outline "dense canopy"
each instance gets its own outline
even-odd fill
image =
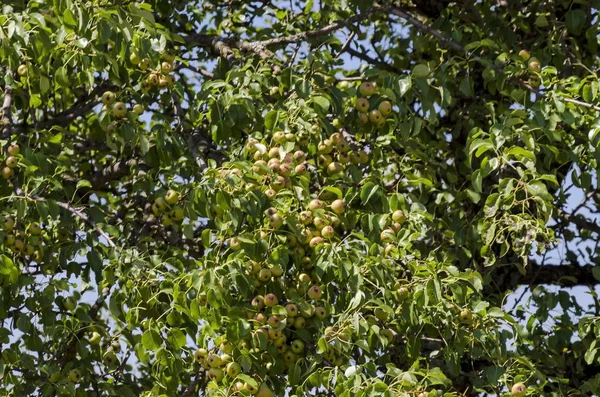
[[[587,396],[600,393],[600,302],[598,298],[600,185],[597,171],[600,157],[598,0],[369,1],[365,0],[256,1],[76,0],[3,0],[0,16],[0,73],[4,78],[0,101],[0,396],[483,396]]]

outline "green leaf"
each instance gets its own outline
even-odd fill
[[[489,150],[494,150],[494,146],[491,141],[478,139],[472,142],[469,148],[469,152],[471,155],[474,151],[475,152],[475,156],[478,158],[484,153]]]
[[[398,87],[397,88],[397,92],[399,93],[399,97],[403,96],[411,89],[412,85],[412,81],[409,76],[404,78],[400,79],[399,79],[397,83]]]
[[[531,152],[523,148],[519,147],[512,147],[505,153],[507,157],[514,157],[520,160],[526,159],[534,161],[536,160],[535,155]]]
[[[482,193],[482,175],[480,170],[475,170],[472,175],[472,185],[476,193]]]
[[[203,245],[205,248],[209,248],[211,243],[211,238],[212,234],[210,229],[204,229],[201,234],[201,238]]]
[[[330,104],[329,100],[326,98],[322,96],[316,96],[312,98],[313,103],[315,103],[320,111],[325,114],[329,110]]]
[[[379,186],[371,182],[369,182],[365,184],[361,190],[360,196],[363,203],[363,204],[367,204],[372,197],[376,194],[379,188]]]
[[[360,367],[353,365],[348,367],[347,367],[344,373],[344,376],[349,378],[361,372],[360,369]]]
[[[600,266],[595,266],[591,269],[593,277],[598,281],[600,281]]]
[[[324,191],[330,192],[336,195],[339,199],[343,198],[343,193],[341,189],[335,187],[329,186],[327,186],[323,188],[323,192]]]
[[[259,386],[256,380],[248,375],[242,373],[237,376],[237,380],[238,379],[250,385],[255,388],[259,388],[257,387]]]
[[[72,12],[67,8],[63,11],[63,19],[65,23],[65,24],[69,25],[73,27],[77,27],[78,25]]]
[[[592,365],[594,363],[598,348],[594,348],[585,352],[584,358],[585,360],[588,365]]]
[[[7,276],[10,283],[14,283],[18,280],[19,274],[19,269],[16,267],[11,259],[5,255],[3,255],[0,258],[2,259],[0,262],[0,275]]]
[[[41,75],[40,78],[40,92],[43,94],[47,92],[50,88],[50,81],[47,76]]]
[[[500,318],[504,317],[505,313],[501,308],[495,307],[493,307],[488,310],[488,315],[492,317]]]
[[[527,192],[533,196],[541,197],[543,200],[551,202],[553,200],[553,196],[549,193],[546,186],[543,182],[539,181],[533,181],[526,185]]]
[[[289,368],[288,372],[289,382],[291,386],[299,384],[301,377],[301,370],[300,366],[296,363],[295,363]]]
[[[582,33],[586,23],[587,17],[586,13],[583,9],[575,8],[577,9],[572,9],[567,12],[565,17],[566,19],[566,26],[569,33],[573,35],[579,35]]]
[[[472,96],[473,94],[473,83],[471,79],[467,77],[461,81],[460,88],[461,93],[466,96]]]
[[[429,76],[430,71],[428,66],[424,64],[418,64],[412,69],[412,73],[413,77],[418,78],[425,78]]]
[[[68,72],[65,66],[59,68],[58,69],[55,74],[55,80],[59,85],[63,87],[67,87],[70,85],[70,81],[68,76]]]
[[[186,335],[178,328],[172,328],[169,332],[172,342],[176,348],[180,348],[185,346],[186,344]]]
[[[269,112],[268,112],[266,116],[265,117],[265,127],[270,130],[271,130],[277,125],[278,119],[279,114],[277,110],[273,110]]]
[[[142,338],[142,343],[145,349],[153,351],[157,350],[162,344],[162,340],[158,332],[153,329],[149,329],[143,333]]]
[[[51,136],[48,140],[49,143],[56,144],[60,144],[62,140],[63,136],[64,135],[60,132],[59,132],[56,134]]]

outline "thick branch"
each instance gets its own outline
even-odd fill
[[[312,31],[303,32],[288,36],[284,36],[255,42],[242,41],[211,35],[197,34],[193,35],[188,38],[189,43],[211,48],[227,60],[232,61],[235,59],[233,48],[252,53],[259,56],[263,59],[271,59],[275,56],[267,47],[277,46],[301,42],[311,38],[326,35],[352,24],[363,21],[371,16],[377,11],[383,11],[383,9],[374,7],[361,14],[358,14],[343,20]]]
[[[10,109],[11,108],[13,95],[12,94],[12,89],[8,84],[5,88],[4,98],[2,107],[1,111],[2,115],[0,119],[2,126],[2,137],[7,139],[9,134],[12,121]]]
[[[33,126],[36,130],[44,130],[49,129],[55,126],[65,127],[79,117],[84,115],[102,102],[98,99],[102,92],[109,88],[109,84],[106,82],[102,82],[95,87],[89,94],[85,94],[78,98],[72,106],[57,115],[51,119],[35,123]],[[12,126],[13,129],[22,127]]]
[[[230,62],[234,62],[236,58],[232,48],[242,49],[241,48],[245,43],[235,40],[214,35],[196,34],[188,37],[188,43],[193,45],[195,44],[203,47],[212,48],[216,53]]]
[[[132,167],[147,169],[146,165],[134,159],[126,160],[116,162],[93,174],[90,181],[92,185],[92,189],[97,190],[101,189],[103,186],[112,181],[117,180],[130,173]]]
[[[77,100],[71,107],[55,116],[55,117],[47,121],[37,123],[34,127],[38,130],[48,129],[54,126],[59,126],[64,127],[71,123],[72,121],[85,114],[101,103],[98,98],[102,91],[106,89],[103,85],[98,85],[90,94],[84,95]]]
[[[594,285],[599,282],[594,278],[592,270],[595,265],[580,265],[576,263],[564,264],[560,265],[554,264],[540,264],[532,260],[526,269],[527,273],[523,276],[518,272],[512,272],[511,283],[513,288],[519,285],[533,285],[550,284],[566,286],[585,286]]]

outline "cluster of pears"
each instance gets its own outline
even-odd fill
[[[253,395],[264,396],[271,396],[272,392],[264,382],[261,387],[260,376],[249,369],[247,375],[257,380],[251,383],[238,381],[238,376],[244,371],[240,361],[243,354],[250,354],[261,358],[261,363],[270,375],[277,375],[276,362],[282,363],[284,368],[289,368],[306,354],[307,347],[305,341],[297,336],[298,330],[304,330],[311,327],[311,322],[315,321],[320,323],[326,319],[328,315],[327,309],[316,302],[324,296],[320,286],[315,284],[310,285],[311,277],[305,274],[300,278],[305,290],[305,298],[297,295],[295,299],[284,304],[275,293],[271,292],[264,295],[256,295],[251,302],[251,307],[247,312],[248,318],[253,325],[253,331],[248,338],[233,342],[225,340],[210,352],[203,348],[199,348],[194,355],[194,359],[206,369],[208,377],[216,383],[220,383],[225,380],[233,385],[233,389],[237,391],[246,390]],[[260,276],[266,281],[268,274]]]
[[[12,252],[29,258],[37,263],[41,263],[43,259],[44,232],[41,226],[38,222],[32,222],[25,228],[19,228],[13,217],[7,216],[2,221],[2,229],[4,233],[4,246],[11,250]]]
[[[355,103],[355,108],[358,112],[359,119],[362,124],[373,123],[371,124],[378,128],[382,128],[387,122],[386,117],[392,113],[392,105],[390,101],[382,98],[378,98],[374,101],[368,99],[373,96],[377,91],[375,84],[368,82],[364,82],[359,86],[359,90],[360,97],[357,97]]]
[[[14,176],[14,168],[18,167],[19,160],[20,146],[17,144],[12,144],[7,149],[8,156],[4,162],[1,173],[2,178],[6,180]]]
[[[300,212],[299,217],[299,221],[304,227],[300,232],[300,243],[306,245],[310,248],[314,248],[331,240],[337,235],[335,230],[341,225],[338,216],[345,212],[346,208],[343,199],[336,199],[328,205],[323,201],[319,199],[312,199],[309,203],[304,211]],[[327,207],[329,207],[330,212],[327,211]]]
[[[51,383],[55,384],[63,382],[68,381],[75,384],[80,383],[83,377],[81,370],[77,368],[73,368],[68,372],[68,376],[65,381],[65,379],[62,372],[60,370],[55,372],[50,375],[49,380]]]
[[[142,92],[147,93],[150,89],[159,87],[161,89],[169,87],[173,84],[174,80],[171,74],[174,68],[174,63],[175,57],[171,54],[165,52],[162,56],[162,62],[153,70],[148,73],[141,85]],[[144,61],[148,58],[141,59],[137,53],[133,52],[130,57],[130,61],[137,66],[143,71],[147,71],[150,62]]]
[[[181,206],[177,205],[180,199],[180,195],[177,191],[170,189],[162,196],[155,199],[154,203],[150,206],[152,213],[156,216],[160,216],[161,224],[164,226],[171,226],[174,222],[179,223],[185,218],[184,210]]]
[[[380,238],[382,242],[387,244],[385,250],[386,255],[389,255],[390,253],[396,246],[392,243],[396,238],[397,233],[400,231],[407,220],[406,214],[401,210],[397,210],[392,213],[390,218],[390,222],[388,222],[388,227],[381,232]]]
[[[251,378],[245,381],[235,381],[242,372],[242,367],[238,362],[233,361],[232,354],[234,354],[234,349],[233,345],[225,341],[218,346],[221,353],[219,355],[216,348],[209,352],[207,349],[199,348],[194,352],[194,360],[201,365],[205,369],[208,378],[218,383],[222,382],[226,376],[235,382],[232,388],[234,393],[240,393],[245,390],[252,395],[260,397],[271,397],[274,395],[272,391],[265,382]]]
[[[325,139],[317,145],[318,157],[318,164],[321,169],[326,171],[327,175],[334,175],[344,171],[347,164],[350,163],[356,165],[369,163],[369,154],[363,149],[353,151],[350,145],[340,132],[335,132],[330,137]]]
[[[171,54],[165,53],[162,57],[162,62],[157,66],[155,70],[151,70],[144,79],[141,85],[142,92],[146,93],[150,89],[155,87],[164,88],[172,85],[174,80],[171,74],[173,70],[175,57]],[[126,103],[122,101],[117,100],[117,94],[109,90],[104,92],[101,98],[103,105],[102,110],[111,114],[116,121],[125,119],[128,115],[129,111]],[[147,57],[142,58],[137,51],[133,51],[130,56],[130,62],[145,73],[150,67],[150,61]],[[145,107],[139,103],[131,104],[131,110],[135,116],[139,116],[145,112]],[[112,121],[107,127],[107,132],[111,134],[115,133],[118,127],[118,123]]]
[[[240,340],[232,340],[220,346],[218,337],[212,351],[199,348],[194,357],[206,370],[214,386],[229,385],[235,391],[246,390],[256,395],[262,386],[268,395],[265,375],[258,369],[244,364],[240,357],[249,354],[259,357],[268,378],[281,375],[280,369],[288,368],[307,355],[317,355],[331,365],[342,366],[348,361],[347,352],[352,332],[351,327],[327,326],[332,324],[330,299],[337,286],[328,282],[328,276],[320,274],[315,267],[321,249],[336,244],[343,235],[351,206],[344,201],[343,196],[329,191],[311,194],[308,187],[312,178],[338,179],[355,166],[361,168],[369,163],[369,153],[343,131],[340,125],[332,122],[335,131],[326,135],[318,124],[300,126],[296,133],[283,129],[276,129],[262,141],[253,137],[248,139],[245,154],[251,159],[248,167],[232,167],[220,169],[217,180],[217,188],[231,195],[262,192],[266,202],[263,219],[254,226],[261,244],[270,245],[274,242],[284,243],[289,255],[285,262],[272,261],[267,256],[260,260],[245,250],[245,238],[230,231],[223,239],[231,254],[245,264],[245,275],[251,286],[241,296],[246,314],[252,326],[251,332]],[[215,200],[209,208],[212,220],[226,222],[230,215]],[[383,99],[373,115],[383,118],[391,113],[391,104]],[[406,216],[401,212],[390,217],[394,219],[390,228],[406,221]],[[382,326],[381,334],[390,342],[394,339],[394,332]],[[376,308],[370,317],[378,321],[388,314]],[[375,94],[374,85],[366,85],[361,94],[368,96]],[[405,285],[397,287],[398,294],[406,297],[411,293]],[[316,343],[322,336],[324,326],[327,341],[324,349]],[[198,295],[200,305],[208,305],[206,295]],[[295,193],[300,190],[304,192],[299,200]],[[255,379],[254,386],[247,381],[248,377]],[[247,376],[237,378],[244,371]],[[242,288],[232,287],[242,293]]]
[[[102,110],[111,114],[115,119],[119,120],[123,119],[127,117],[128,111],[127,105],[121,101],[117,101],[117,96],[114,92],[110,91],[105,91],[102,96],[101,100],[104,106],[103,106]],[[134,114],[139,115],[143,114],[145,110],[144,106],[138,103],[132,106],[132,110]],[[115,122],[109,124],[106,131],[112,134],[117,131],[117,123],[113,123]]]
[[[541,63],[538,58],[532,57],[529,51],[523,48],[519,53],[519,55],[522,59],[527,65],[527,69],[530,74],[529,79],[529,83],[532,87],[536,88],[541,85],[541,81],[538,75],[541,71]]]
[[[273,134],[273,144],[269,149],[254,138],[250,138],[246,147],[247,151],[252,157],[254,161],[251,170],[260,177],[258,181],[266,182],[265,197],[270,201],[274,200],[280,190],[292,188],[292,177],[307,175],[311,166],[308,160],[308,155],[302,148],[306,144],[305,139],[297,140],[296,135],[290,132],[278,131]],[[321,140],[317,146],[317,152],[313,162],[321,170],[330,176],[343,172],[348,162],[356,165],[369,163],[369,154],[362,149],[353,151],[350,145],[340,132],[335,132],[329,137]],[[293,150],[286,152],[283,145],[294,143]],[[261,187],[252,182],[245,187],[251,190]],[[229,174],[235,173],[238,177],[242,177],[240,169],[229,170]],[[320,131],[318,127],[312,130]]]
[[[103,349],[102,359],[104,363],[109,369],[113,369],[117,368],[120,362],[117,356],[117,354],[121,352],[122,347],[118,340],[105,340],[103,344],[103,338],[101,334],[98,330],[97,326],[92,326],[93,331],[90,334],[87,339],[88,342],[93,349]],[[82,370],[75,368],[69,371],[66,379],[61,371],[54,372],[49,379],[51,383],[58,383],[68,381],[75,384],[80,382],[83,378]],[[62,304],[64,308],[72,312],[76,305],[76,300],[71,295],[63,300]]]

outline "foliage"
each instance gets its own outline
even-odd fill
[[[403,2],[341,1],[217,1],[7,0],[0,15],[0,67],[4,80],[1,133],[0,235],[0,396],[80,396],[305,395],[370,396],[589,395],[600,391],[599,317],[597,252],[600,229],[593,217],[598,207],[598,92],[598,1],[529,1],[514,7],[500,0]],[[571,286],[587,286],[594,303],[586,308],[572,293]],[[559,262],[545,253],[559,242],[567,242]],[[531,292],[526,303],[512,296],[513,308],[505,303],[517,288]],[[584,198],[576,208],[566,203],[578,194]]]

